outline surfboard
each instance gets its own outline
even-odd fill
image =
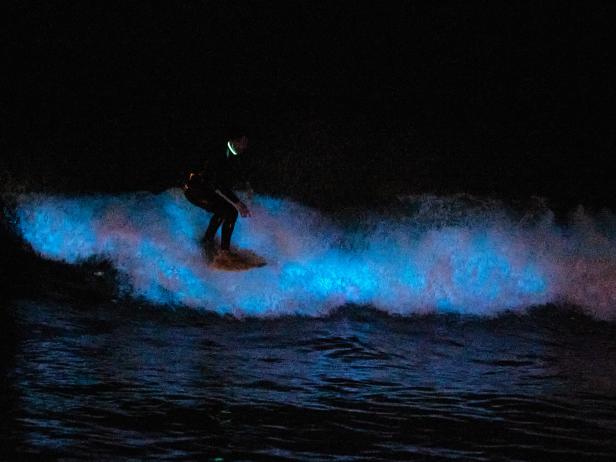
[[[249,250],[243,249],[238,250],[233,250],[231,255],[216,255],[209,264],[209,266],[215,269],[227,271],[243,271],[265,266],[266,262],[264,258]]]

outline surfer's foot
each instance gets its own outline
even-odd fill
[[[228,249],[222,249],[218,252],[217,256],[221,258],[227,259],[231,259],[240,257],[240,255],[236,252],[232,251]]]
[[[212,261],[216,256],[217,255],[216,248],[216,244],[214,240],[204,240],[204,249],[206,257],[208,261]]]

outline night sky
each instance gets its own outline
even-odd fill
[[[616,206],[611,190],[614,171],[608,165],[615,147],[615,66],[610,44],[613,40],[614,9],[609,2],[314,2],[217,2],[190,1],[165,2],[165,6],[131,2],[5,2],[3,41],[5,51],[1,139],[3,174],[12,183],[36,190],[77,192],[160,191],[181,183],[184,173],[210,154],[223,149],[226,129],[234,124],[247,127],[252,143],[248,161],[257,192],[288,196],[316,206],[388,203],[399,194],[464,192],[515,199],[538,195],[566,205]]]

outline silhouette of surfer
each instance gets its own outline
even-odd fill
[[[251,216],[250,210],[238,197],[232,189],[234,185],[245,178],[240,162],[241,155],[248,149],[248,138],[242,131],[233,133],[226,143],[226,149],[217,155],[205,162],[202,170],[198,172],[191,172],[184,186],[185,196],[191,203],[213,214],[211,218],[203,239],[208,260],[227,261],[231,262],[240,256],[230,250],[231,238],[238,215],[245,217]],[[216,251],[215,237],[219,227],[221,231],[220,252]],[[250,183],[245,182],[251,194]]]

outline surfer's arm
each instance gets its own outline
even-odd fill
[[[238,211],[242,217],[247,217],[251,216],[250,210],[248,208],[231,190],[226,190],[216,189],[215,192],[221,197],[235,207]]]
[[[242,217],[250,217],[251,215],[251,213],[249,209],[244,203],[240,201],[236,206],[239,212]]]
[[[227,187],[218,186],[214,188],[216,192],[219,195],[224,199],[233,205],[239,202],[240,202],[240,200],[237,196],[231,189]]]

